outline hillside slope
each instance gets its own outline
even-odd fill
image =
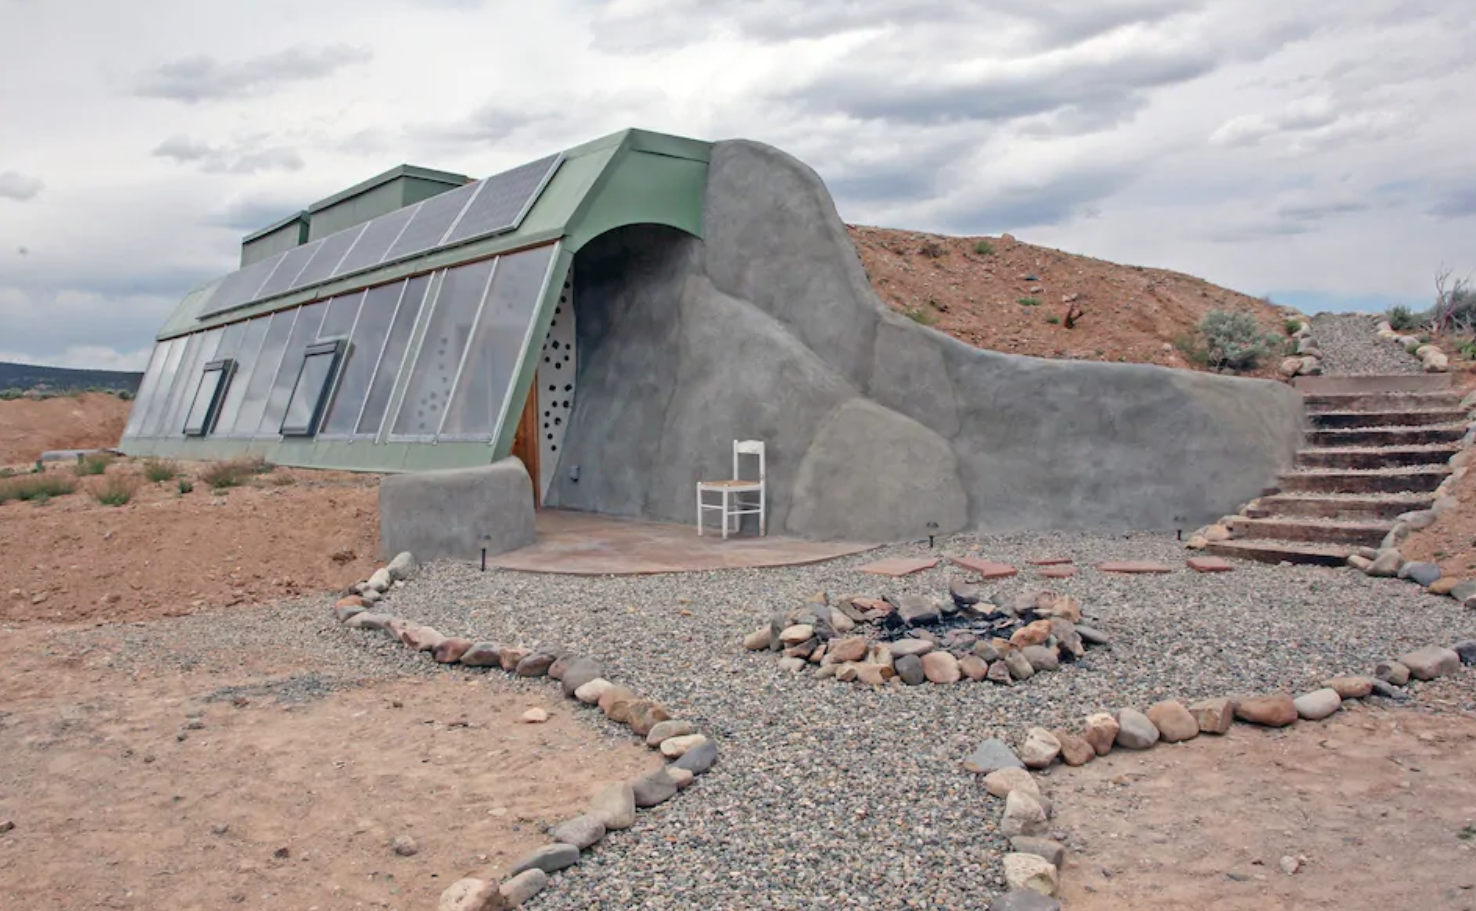
[[[999,237],[952,237],[864,226],[848,227],[873,286],[890,307],[979,348],[1040,357],[1143,363],[1193,369],[1174,345],[1175,339],[1192,332],[1206,313],[1214,310],[1249,311],[1273,336],[1284,337],[1284,308],[1183,274],[1160,269],[1122,265]],[[1272,356],[1254,375],[1274,376],[1278,358]],[[1065,317],[1073,305],[1082,312],[1072,329],[1065,328]],[[990,252],[976,252],[981,241]]]
[[[123,390],[136,393],[142,378],[142,372],[117,371],[50,367],[0,361],[0,390],[16,389],[27,390],[40,386],[52,391]]]
[[[32,462],[45,450],[67,449],[111,448],[119,443],[132,403],[107,393],[86,393],[81,395],[52,397],[39,400],[19,399],[0,402],[0,466],[19,465]]]

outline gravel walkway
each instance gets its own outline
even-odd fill
[[[1091,649],[1081,662],[1010,688],[981,684],[873,689],[780,672],[773,653],[747,653],[738,641],[777,608],[796,605],[812,593],[944,595],[950,571],[946,566],[900,580],[864,575],[853,568],[881,557],[926,555],[924,545],[897,546],[816,566],[637,577],[550,577],[439,563],[390,596],[384,609],[450,634],[573,649],[601,660],[615,677],[701,725],[721,742],[720,764],[689,792],[640,816],[635,828],[612,835],[530,905],[531,911],[646,909],[983,908],[1001,885],[1000,859],[1008,844],[995,830],[1001,808],[960,765],[977,741],[995,735],[1017,741],[1027,726],[1072,723],[1088,712],[1156,701],[1310,687],[1331,674],[1370,671],[1375,661],[1424,645],[1476,636],[1476,614],[1401,581],[1372,579],[1342,570],[1244,565],[1224,576],[1188,573],[1181,544],[1169,536],[1049,536],[949,539],[938,552],[964,555],[981,543],[983,555],[1022,566],[1021,576],[983,587],[996,602],[1044,584],[1022,562],[1029,557],[1071,555],[1083,571],[1050,587],[1080,596],[1087,615],[1115,640],[1111,649]],[[80,639],[104,638],[123,667],[193,666],[228,678],[263,649],[311,660],[308,670],[283,680],[284,698],[310,698],[368,677],[481,671],[437,667],[382,635],[338,628],[329,615],[331,598],[322,596],[255,611],[223,612],[79,632]],[[1090,568],[1106,559],[1153,559],[1177,568],[1166,576],[1114,576]],[[614,739],[631,735],[595,712],[576,714]],[[543,691],[549,682],[511,680],[514,686]]]
[[[1398,345],[1375,335],[1375,327],[1381,316],[1359,313],[1319,313],[1311,318],[1312,337],[1323,354],[1323,370],[1326,375],[1376,375],[1417,374],[1423,372],[1419,360],[1406,352]]]

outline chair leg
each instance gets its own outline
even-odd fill
[[[697,484],[697,533],[699,537],[703,535],[703,514],[702,491],[701,485]]]
[[[766,536],[766,492],[764,488],[760,488],[759,509],[760,536]]]
[[[730,494],[726,489],[722,491],[722,504],[723,524],[722,539],[727,540],[729,533],[729,527],[731,519],[729,512]]]

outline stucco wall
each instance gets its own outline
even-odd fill
[[[600,237],[581,252],[576,270],[581,382],[558,474],[546,498],[548,505],[690,523],[697,479],[728,476],[733,438],[761,438],[768,444],[770,533],[877,541],[912,539],[930,531],[1050,529],[1168,529],[1202,525],[1254,496],[1290,463],[1302,434],[1301,396],[1283,384],[1144,366],[1038,359],[978,350],[892,313],[874,294],[843,224],[817,174],[788,155],[754,142],[726,142],[713,149],[702,241],[656,226],[629,228]]]

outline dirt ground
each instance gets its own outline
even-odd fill
[[[45,450],[65,449],[110,448],[118,444],[127,421],[131,403],[105,393],[84,393],[39,400],[18,399],[0,402],[0,466],[16,463],[31,463]]]
[[[872,283],[883,300],[900,312],[912,311],[941,331],[981,348],[1042,357],[1154,364],[1192,369],[1173,344],[1177,337],[1193,330],[1205,314],[1214,309],[1251,312],[1273,336],[1285,337],[1283,310],[1267,302],[1176,272],[1113,263],[1020,242],[1011,238],[960,238],[854,225],[849,230]],[[1073,302],[1084,313],[1074,329],[1065,328],[1064,319]],[[1273,376],[1280,359],[1273,356],[1255,376]],[[993,250],[981,255],[974,248],[983,239]],[[1022,298],[1039,302],[1022,306]]]
[[[0,907],[44,911],[103,908],[149,911],[216,911],[223,908],[420,909],[435,908],[440,892],[461,875],[504,874],[520,856],[546,842],[543,826],[578,814],[599,785],[650,771],[661,759],[631,738],[612,744],[572,717],[573,710],[552,683],[529,698],[497,675],[450,675],[382,681],[299,699],[313,667],[304,657],[278,650],[234,654],[230,674],[204,665],[193,670],[115,665],[124,643],[104,630],[85,631],[88,646],[78,649],[79,630],[35,625],[0,635],[0,826],[15,825],[0,836]],[[518,715],[535,704],[551,713],[545,725],[518,724]],[[414,838],[419,853],[402,857],[390,848],[399,834]]]
[[[280,468],[247,479],[241,486],[215,490],[199,479],[201,464],[179,463],[194,490],[181,495],[177,480],[150,482],[141,476],[142,463],[125,458],[108,467],[108,476],[131,478],[138,484],[132,500],[123,506],[104,506],[88,492],[107,482],[103,477],[77,477],[78,491],[39,504],[23,500],[0,504],[0,552],[6,555],[7,572],[0,586],[0,621],[51,620],[63,622],[132,620],[216,607],[258,603],[309,592],[335,590],[368,577],[378,564],[377,476]],[[47,471],[73,477],[71,465],[58,465]]]
[[[1382,710],[1360,707],[1322,723],[1272,731],[1237,724],[1224,738],[1207,737],[1138,754],[1114,753],[1078,769],[1057,769],[1047,790],[1060,810],[1053,824],[1079,843],[1063,871],[1062,904],[1071,911],[1182,911],[1302,911],[1313,908],[1346,911],[1381,908],[1476,910],[1476,779],[1471,773],[1476,747],[1476,712],[1449,709],[1438,714],[1409,709]],[[1300,864],[1292,875],[1281,867],[1284,856]],[[1470,706],[1476,693],[1467,692],[1463,704]]]

